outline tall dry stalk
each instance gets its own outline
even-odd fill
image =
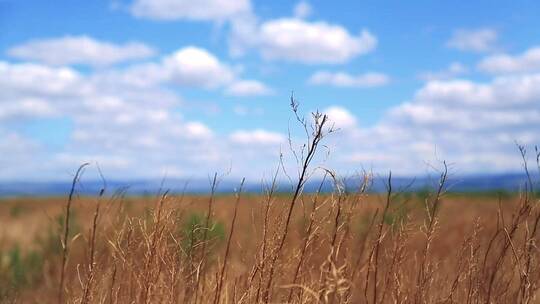
[[[103,186],[98,195],[96,203],[96,208],[94,214],[91,231],[91,235],[89,244],[90,250],[90,256],[88,266],[89,264],[88,274],[86,279],[86,283],[84,287],[83,297],[80,304],[85,304],[90,302],[91,298],[90,294],[92,289],[92,285],[94,280],[95,262],[96,241],[97,235],[98,221],[100,213],[101,200],[106,191],[107,185],[105,178],[104,178],[100,168],[97,166],[100,176],[103,182]]]
[[[427,301],[429,290],[428,282],[431,278],[430,264],[428,259],[430,248],[432,244],[435,228],[437,221],[437,213],[439,209],[441,198],[445,190],[448,174],[448,167],[445,161],[443,161],[443,167],[439,178],[437,190],[433,199],[430,205],[429,200],[426,199],[426,212],[428,217],[428,221],[425,233],[426,240],[422,249],[416,282],[415,303],[424,303]]]
[[[267,284],[263,294],[263,299],[264,303],[268,303],[270,299],[269,294],[273,282],[276,262],[279,258],[283,249],[287,237],[289,232],[289,227],[293,210],[306,182],[306,180],[310,164],[315,156],[318,147],[325,135],[333,131],[331,128],[327,130],[325,128],[328,121],[328,116],[317,112],[313,113],[313,130],[311,136],[309,136],[307,123],[298,115],[298,103],[291,96],[291,107],[301,125],[302,124],[308,135],[307,141],[306,154],[301,161],[301,167],[298,179],[293,191],[293,195],[286,215],[286,219],[276,248],[270,261],[269,276]]]
[[[309,218],[309,223],[307,228],[298,262],[294,272],[293,279],[290,285],[292,286],[296,286],[299,274],[305,258],[307,250],[313,235],[314,231],[315,218],[315,214],[317,210],[319,198],[320,197],[322,188],[326,180],[327,173],[325,173],[315,195],[312,205],[312,209]],[[291,302],[294,290],[291,287],[287,299],[287,303]]]
[[[64,227],[62,242],[62,252],[61,273],[60,282],[58,292],[58,304],[64,304],[64,290],[65,270],[68,254],[69,239],[68,241],[69,233],[69,229],[71,210],[71,206],[73,201],[73,197],[75,193],[75,189],[81,175],[85,167],[89,165],[89,163],[83,163],[77,170],[73,178],[70,191],[67,202],[64,223]]]
[[[91,235],[89,244],[90,250],[90,256],[88,266],[89,264],[88,274],[86,279],[86,283],[84,287],[83,297],[80,304],[86,304],[90,302],[91,298],[90,293],[92,288],[92,284],[94,280],[95,262],[95,257],[97,232],[97,228],[100,210],[100,205],[101,207],[100,200],[103,193],[102,191],[96,203],[96,208],[94,214],[91,231]]]
[[[378,281],[379,259],[379,252],[381,244],[383,240],[383,233],[384,221],[386,217],[392,198],[392,174],[390,171],[389,174],[387,184],[387,188],[386,201],[381,218],[378,229],[375,246],[374,253],[373,288],[373,303],[376,304],[377,302],[377,294],[378,296],[377,289]],[[368,272],[368,278],[365,280],[368,281],[369,279],[369,270]]]
[[[229,257],[230,250],[232,238],[236,222],[238,207],[240,200],[245,180],[245,177],[241,182],[238,192],[236,194],[236,199],[231,226],[229,234],[225,253],[224,260],[217,284],[216,292],[214,299],[214,304],[218,304],[220,302],[223,283],[226,273],[227,262]]]
[[[217,177],[217,173],[215,173],[212,180],[210,197],[208,201],[208,205],[206,218],[203,232],[202,247],[200,261],[197,272],[196,282],[195,289],[195,302],[196,304],[198,299],[199,293],[199,288],[201,279],[204,279],[205,272],[206,252],[207,245],[208,239],[208,233],[209,227],[213,213],[212,208],[217,188],[219,182]],[[204,294],[205,283],[202,286],[202,291]]]

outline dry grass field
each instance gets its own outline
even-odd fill
[[[286,219],[294,195],[272,193],[271,189],[266,195],[163,196],[150,198],[112,197],[74,197],[71,203],[67,247],[63,247],[67,198],[7,199],[1,202],[0,286],[4,302],[22,303],[274,303],[536,303],[540,275],[537,228],[540,215],[535,198],[527,195],[485,195],[405,193],[369,194],[361,193],[306,194],[297,197],[289,224]]]

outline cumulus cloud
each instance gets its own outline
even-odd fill
[[[256,129],[254,130],[240,130],[233,132],[230,136],[230,141],[237,144],[248,145],[253,145],[251,144],[260,145],[275,145],[283,143],[285,141],[286,137],[280,133],[272,132],[260,129]]]
[[[3,89],[2,96],[9,97],[15,96],[18,91],[26,91],[31,92],[33,97],[37,97],[55,95],[72,95],[76,89],[81,85],[81,77],[79,73],[70,68],[53,68],[37,64],[25,63],[16,65],[0,61],[0,85]]]
[[[540,143],[540,92],[540,74],[535,74],[498,77],[488,82],[477,82],[466,80],[444,80],[430,81],[417,91],[412,99],[390,109],[380,122],[369,128],[357,129],[358,132],[338,134],[333,147],[342,165],[370,167],[379,172],[392,169],[395,173],[410,174],[427,167],[426,162],[436,165],[439,160],[444,159],[453,164],[458,173],[477,172],[493,172],[520,169],[519,153],[515,150],[515,141],[528,145]]]
[[[530,75],[510,76],[504,76],[498,77],[488,83],[478,83],[466,80],[433,81],[428,83],[416,93],[416,98],[427,102],[438,103],[443,103],[453,106],[464,106],[473,107],[482,105],[492,107],[496,109],[506,107],[510,108],[518,106],[531,105],[537,100],[540,95],[540,88],[536,85],[540,84],[540,74],[528,74]]]
[[[253,48],[258,49],[261,55],[268,60],[282,60],[312,64],[334,64],[345,63],[356,57],[373,51],[377,45],[377,38],[365,28],[355,35],[342,26],[323,21],[309,22],[305,20],[312,12],[312,8],[307,1],[300,1],[294,8],[294,17],[274,19],[261,22],[253,11],[250,0],[205,0],[201,1],[175,0],[136,0],[130,7],[132,14],[138,17],[160,20],[178,20],[182,19],[224,22],[230,22],[229,46],[232,56],[240,56],[245,54],[247,50]]]
[[[255,17],[251,16],[234,21],[232,25],[232,32],[229,40],[231,49],[234,55],[242,55],[246,49],[257,48],[264,59],[271,60],[279,60],[309,64],[337,64],[347,62],[358,56],[369,53],[377,47],[377,39],[372,33],[365,29],[356,35],[351,33],[344,27],[322,21],[310,22],[297,18],[288,18],[274,19],[259,23]]]
[[[323,21],[309,22],[305,20],[312,12],[312,8],[307,1],[300,1],[294,6],[294,18],[285,18],[273,19],[261,22],[258,16],[253,12],[250,0],[205,0],[199,1],[179,0],[135,0],[130,7],[131,13],[138,17],[159,20],[194,20],[224,22],[230,22],[229,46],[232,56],[242,56],[249,49],[254,48],[258,49],[262,56],[269,60],[282,60],[313,64],[325,63],[330,64],[345,63],[356,57],[370,52],[377,47],[377,38],[365,28],[355,35],[342,26]]]
[[[494,74],[515,73],[535,72],[540,70],[540,47],[533,47],[518,55],[513,55],[501,54],[489,56],[481,61],[478,66],[481,71]]]
[[[237,81],[237,73],[233,67],[221,61],[214,55],[205,49],[193,46],[186,46],[164,57],[159,61],[133,64],[121,69],[113,69],[103,70],[93,74],[91,78],[96,81],[120,83],[141,88],[148,88],[165,82],[185,87],[212,88],[223,87]],[[7,63],[0,63],[0,71],[11,74],[2,81],[10,81],[12,87],[30,86],[34,89],[42,91],[66,91],[64,87],[80,81],[80,76],[75,70],[64,67],[60,67],[53,72],[48,66],[41,64],[23,63],[17,66],[17,69],[7,71]],[[250,85],[252,90],[257,83],[260,94],[262,89],[267,89],[266,85],[254,81],[240,82],[238,90],[248,91]],[[39,82],[43,85],[38,89],[34,82]],[[103,62],[110,59],[99,59],[95,59]],[[52,83],[43,82],[52,78]],[[64,60],[71,61],[67,56]]]
[[[183,119],[177,112],[182,103],[177,95],[159,86],[141,88],[117,81],[101,81],[98,75],[86,75],[69,68],[59,68],[28,64],[16,64],[1,62],[0,67],[4,73],[0,73],[0,120],[4,126],[14,122],[33,121],[37,124],[44,115],[66,118],[72,123],[71,136],[62,151],[62,158],[50,154],[34,157],[31,166],[39,167],[41,162],[51,166],[43,169],[40,174],[52,174],[58,170],[69,170],[74,161],[82,162],[89,161],[124,160],[123,164],[132,164],[132,174],[156,176],[162,173],[155,170],[166,163],[189,166],[202,159],[217,160],[216,153],[206,148],[207,142],[213,138],[213,133],[204,123]],[[122,166],[113,169],[122,170]]]
[[[483,52],[494,51],[497,47],[497,42],[498,36],[497,32],[493,29],[487,28],[482,28],[480,29],[462,29],[454,31],[451,37],[447,42],[446,45],[451,48],[457,49],[462,51]]]
[[[232,81],[235,76],[233,70],[228,66],[222,63],[214,56],[204,49],[191,46],[181,49],[163,60],[163,67],[168,76],[168,79],[172,82],[181,85],[211,87],[215,87],[223,85]]]
[[[104,72],[99,74],[99,77],[104,80],[121,82],[128,85],[136,86],[141,88],[153,86],[162,83],[167,83],[182,87],[190,87],[210,89],[225,88],[225,93],[230,95],[241,96],[248,96],[267,95],[272,93],[272,90],[262,82],[255,80],[241,80],[235,67],[221,61],[207,50],[197,47],[191,46],[187,46],[176,51],[164,57],[160,62],[139,64],[130,66],[122,70]]]
[[[308,22],[303,20],[284,18],[269,21],[262,23],[259,30],[259,49],[264,58],[271,59],[280,59],[290,61],[295,61],[305,63],[328,63],[333,64],[346,62],[359,55],[365,54],[375,49],[378,40],[367,30],[363,30],[357,35],[353,35],[341,26],[322,22]]]
[[[126,61],[147,58],[152,56],[156,53],[154,49],[142,43],[136,42],[132,42],[121,45],[97,40],[87,36],[64,36],[66,37],[48,39],[32,40],[20,45],[10,48],[6,53],[15,58],[43,63],[51,65],[64,65],[79,64],[95,66],[104,66]]]
[[[308,83],[315,85],[327,85],[339,87],[355,87],[364,88],[382,86],[387,84],[391,79],[385,74],[372,72],[363,74],[356,75],[352,75],[347,73],[342,72],[338,72],[318,71],[309,78]]]
[[[354,115],[347,110],[343,107],[337,106],[332,106],[321,111],[328,116],[329,122],[332,125],[337,128],[344,129],[348,129],[356,127],[357,121]]]
[[[186,135],[191,138],[210,138],[214,135],[213,134],[212,130],[210,129],[204,124],[200,122],[187,122],[185,126]]]
[[[110,173],[107,177],[158,177],[166,170],[178,174],[194,174],[203,170],[226,170],[229,165],[243,174],[268,169],[268,160],[278,160],[279,146],[287,143],[287,137],[281,133],[260,129],[243,129],[228,134],[213,130],[204,123],[182,115],[182,99],[175,93],[158,84],[141,86],[99,73],[87,75],[72,68],[0,62],[0,134],[9,140],[10,145],[1,145],[3,170],[0,176],[15,177],[35,174],[35,170],[53,177],[60,172],[68,172],[79,163],[90,160],[100,161]],[[421,174],[426,162],[444,158],[453,164],[458,173],[487,171],[519,170],[520,160],[513,141],[529,145],[540,143],[540,73],[501,76],[482,82],[460,79],[428,81],[407,101],[390,109],[380,121],[369,127],[360,127],[354,114],[343,106],[334,105],[322,111],[340,131],[328,137],[331,154],[329,166],[339,171],[367,167],[379,172],[391,169],[399,174]],[[70,138],[60,152],[51,154],[30,139],[11,131],[2,131],[14,121],[37,121],[43,117],[66,117],[73,123]]]
[[[251,4],[249,0],[201,0],[197,1],[185,0],[135,0],[130,9],[131,13],[137,17],[158,20],[178,20],[185,19],[190,20],[213,21],[224,21],[251,10]]]
[[[68,67],[54,67],[37,64],[19,64],[0,61],[0,135],[12,142],[9,148],[0,144],[0,152],[6,159],[0,178],[61,178],[79,164],[87,161],[100,162],[108,178],[162,177],[167,171],[169,177],[176,173],[181,176],[202,175],[215,170],[225,172],[233,161],[241,170],[257,168],[264,170],[264,165],[258,167],[252,164],[261,164],[270,157],[278,157],[271,150],[261,151],[255,147],[280,143],[285,138],[281,134],[255,129],[217,135],[207,124],[182,115],[183,101],[177,93],[166,88],[171,84],[166,81],[152,81],[143,85],[119,72],[92,72],[87,74]],[[51,152],[49,147],[33,143],[32,139],[13,131],[3,132],[2,128],[28,122],[39,125],[43,118],[69,120],[69,138],[58,150]],[[25,150],[16,153],[15,142],[19,150]],[[245,165],[247,158],[252,165]]]
[[[9,101],[5,100],[0,109],[0,121],[11,120],[15,120],[28,117],[42,117],[40,118],[54,117],[57,113],[53,107],[48,103],[42,99],[38,98],[28,97],[23,99],[11,100]]]
[[[265,85],[265,84],[255,80],[241,80],[233,82],[226,90],[226,93],[230,95],[237,96],[261,96],[273,94],[273,90]]]

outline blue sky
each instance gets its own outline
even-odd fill
[[[340,131],[328,138],[331,154],[322,164],[347,175],[366,168],[379,172],[391,170],[404,175],[422,175],[442,159],[449,161],[457,174],[515,171],[521,169],[515,141],[532,148],[540,142],[540,44],[539,3],[535,1],[331,1],[170,0],[137,0],[129,1],[0,1],[0,135],[3,139],[0,145],[0,179],[64,180],[80,162],[97,162],[111,178],[136,178],[168,176],[189,177],[205,176],[212,171],[230,171],[233,176],[260,177],[275,168],[282,150],[287,167],[294,167],[286,138],[290,127],[295,145],[301,143],[301,130],[292,122],[288,99],[293,90],[304,114],[317,109],[327,113]]]

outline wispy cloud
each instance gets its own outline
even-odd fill
[[[225,92],[230,95],[243,97],[250,96],[262,96],[269,95],[273,94],[273,90],[267,86],[263,83],[255,80],[241,80],[234,82],[227,88]]]
[[[286,137],[279,133],[267,131],[262,129],[257,129],[255,130],[241,130],[233,132],[230,136],[230,140],[234,143],[245,145],[250,145],[254,144],[259,145],[278,145],[286,141]]]
[[[295,6],[293,11],[295,19],[296,18],[302,19],[308,17],[313,13],[313,9],[311,5],[306,1],[299,1]]]
[[[423,72],[419,74],[419,78],[423,80],[429,81],[434,80],[442,80],[454,78],[465,74],[469,72],[469,69],[463,64],[459,62],[453,62],[444,69],[443,70],[435,71]]]
[[[224,21],[251,10],[251,4],[249,0],[201,0],[197,1],[185,0],[136,0],[132,5],[130,9],[131,13],[136,17],[160,20],[182,20],[180,19],[194,20],[215,21],[219,22]]]
[[[350,87],[365,88],[382,86],[388,84],[390,81],[390,77],[385,74],[381,73],[371,72],[357,75],[353,75],[343,72],[339,72],[317,71],[308,79],[308,83],[315,85],[327,85],[339,87]]]
[[[521,54],[515,55],[499,54],[490,56],[482,60],[478,65],[479,69],[485,72],[494,74],[517,73],[531,72],[540,71],[540,47],[532,47]]]
[[[79,64],[97,66],[104,66],[126,61],[141,59],[151,57],[157,53],[154,49],[140,42],[131,42],[124,44],[118,44],[97,40],[87,36],[67,36],[58,38],[32,40],[21,45],[15,46],[6,51],[9,55],[15,58],[33,61],[53,65],[64,65]]]
[[[462,51],[483,52],[487,52],[497,50],[498,34],[494,29],[488,28],[482,28],[480,29],[461,29],[454,31],[450,39],[448,40],[446,45],[451,48],[454,48]]]

